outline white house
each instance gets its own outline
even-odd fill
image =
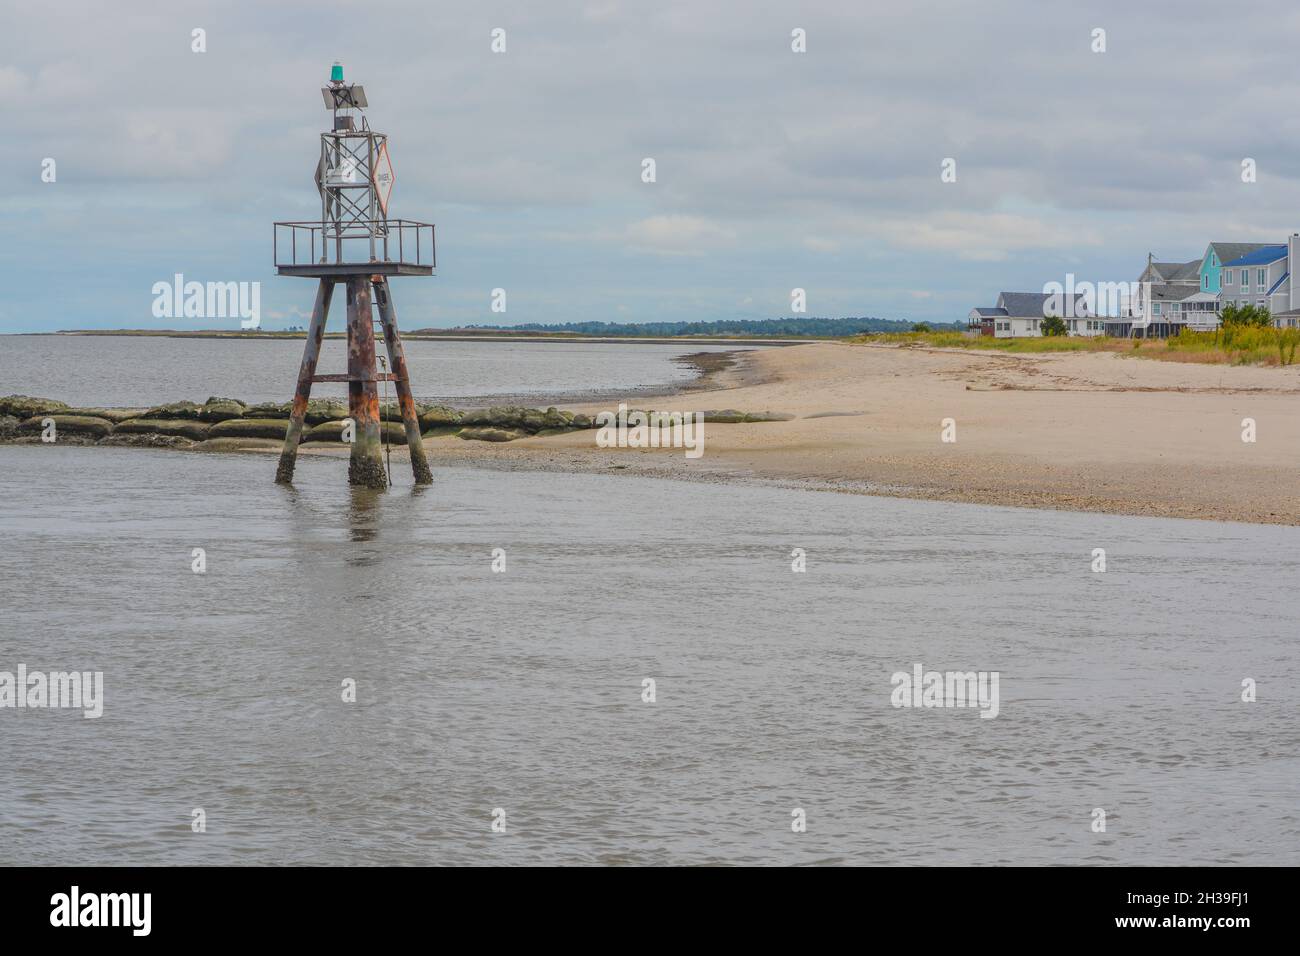
[[[1038,337],[1042,335],[1041,322],[1051,315],[1061,316],[1070,335],[1099,335],[1104,333],[1104,323],[1087,308],[1086,299],[1082,293],[1075,293],[1072,304],[1062,295],[1045,293],[1001,292],[994,307],[977,307],[968,314],[968,330],[999,338]]]

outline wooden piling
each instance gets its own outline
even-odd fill
[[[357,486],[381,489],[387,488],[388,482],[383,466],[380,436],[378,391],[376,382],[374,330],[369,280],[362,275],[347,278],[349,413],[355,424],[355,439],[352,444],[349,468],[349,483]]]
[[[371,276],[375,292],[390,365],[395,381],[399,406],[402,416],[415,484],[432,484],[432,475],[423,447],[418,414],[412,394],[404,351],[400,338],[396,311],[386,277],[379,275]]]
[[[335,280],[322,277],[319,281],[318,290],[307,335],[288,428],[275,479],[277,483],[291,483],[295,471],[297,451],[321,347]]]

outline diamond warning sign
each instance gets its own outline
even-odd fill
[[[380,147],[374,162],[372,173],[372,180],[382,213],[387,218],[388,203],[395,177],[385,141]]]

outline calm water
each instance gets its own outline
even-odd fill
[[[129,407],[188,399],[201,402],[211,395],[230,396],[250,402],[285,401],[292,397],[303,349],[302,340],[195,339],[93,336],[0,336],[0,394],[20,393],[58,399],[73,405]],[[737,347],[690,344],[457,342],[412,340],[404,342],[416,397],[451,400],[495,396],[540,398],[664,388],[689,382],[697,372],[676,360],[685,354],[708,351],[735,351]],[[346,344],[341,340],[325,341],[318,370],[321,374],[346,372]],[[346,384],[322,383],[313,386],[313,396],[346,395]]]
[[[1295,529],[1026,511],[634,478],[437,468],[434,487],[351,494],[342,461],[303,457],[296,489],[273,486],[274,458],[126,449],[0,446],[0,668],[103,670],[107,705],[98,721],[68,711],[0,710],[0,863],[1092,863],[1300,863],[1300,760],[1296,749],[1299,534]],[[916,661],[934,669],[999,670],[1002,712],[892,709],[889,676]],[[1238,702],[1242,677],[1259,681],[1259,702]],[[1091,548],[1107,548],[1109,571],[1089,571]],[[1092,808],[1108,810],[1107,833],[1089,831]],[[793,547],[807,549],[808,573],[790,572]],[[190,572],[194,547],[207,549],[207,575]],[[791,833],[791,808],[807,810],[808,832]],[[192,808],[206,810],[208,833],[190,832]],[[657,680],[657,702],[640,701],[644,677]],[[506,810],[507,833],[489,831],[495,807]],[[507,550],[506,573],[489,569],[495,547]],[[345,678],[357,681],[357,703],[340,700]]]

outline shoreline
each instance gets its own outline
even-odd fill
[[[584,392],[492,393],[475,396],[414,396],[417,402],[439,404],[462,410],[495,405],[539,405],[571,409],[581,406],[617,404],[621,401],[638,402],[718,389],[728,373],[734,374],[735,380],[755,384],[760,384],[766,374],[744,358],[759,349],[749,348],[713,352],[695,352],[674,357],[673,363],[693,368],[694,378],[676,383],[660,383],[619,390],[595,390]]]
[[[751,335],[667,336],[606,336],[571,333],[514,332],[485,330],[481,331],[420,329],[401,333],[402,341],[446,341],[571,344],[720,345],[789,346],[821,341],[839,341],[835,336],[804,336],[800,337]],[[239,330],[89,329],[30,332],[0,333],[17,337],[87,337],[215,339],[232,339],[252,341],[305,340],[306,331],[270,330]],[[341,331],[324,333],[325,341],[345,341],[348,333]]]
[[[416,391],[416,403],[466,410],[498,405],[549,406],[570,406],[585,403],[618,403],[621,399],[637,402],[714,388],[719,374],[742,361],[741,356],[754,351],[786,347],[807,342],[769,340],[652,339],[565,338],[541,340],[519,337],[466,337],[456,336],[429,338],[406,335],[404,341],[492,342],[506,346],[543,341],[555,346],[628,345],[673,346],[673,351],[665,356],[668,365],[657,373],[646,374],[650,383],[625,387],[536,389],[529,391],[504,391],[469,394],[438,394],[433,391]],[[132,394],[104,403],[95,395],[77,387],[78,396],[88,399],[84,402],[69,400],[66,395],[46,394],[40,384],[20,377],[17,384],[0,380],[0,396],[14,390],[66,401],[82,407],[131,408],[174,402],[184,397],[184,389],[171,390],[151,398]],[[243,334],[235,333],[211,334],[166,332],[147,337],[274,342],[303,341],[304,333]],[[103,335],[109,338],[131,338],[131,334],[91,332],[81,333],[9,333],[17,337],[76,338]],[[669,377],[669,368],[687,369],[687,376],[673,380]],[[342,343],[346,341],[346,332],[329,333],[325,338]],[[211,391],[190,392],[188,396],[198,401]],[[292,387],[283,392],[283,400],[292,398]],[[253,402],[278,400],[273,395]]]
[[[792,421],[708,426],[704,457],[689,461],[679,449],[596,449],[590,433],[535,437],[493,446],[447,438],[427,439],[426,450],[433,462],[723,482],[750,482],[841,493],[1039,509],[1281,525],[1300,525],[1300,414],[1300,369],[1161,363],[1101,352],[1021,355],[926,351],[888,346],[819,343],[749,354],[744,367],[721,371],[712,389],[680,393],[702,408],[732,408],[793,413]],[[958,441],[941,442],[941,422],[955,418]],[[1258,422],[1256,442],[1241,441],[1243,417]],[[565,408],[587,414],[601,410],[586,402]]]
[[[794,347],[708,354],[693,385],[671,389],[659,410],[735,409],[786,414],[790,419],[707,424],[704,456],[689,460],[680,448],[598,448],[592,429],[526,435],[510,441],[478,441],[446,433],[426,434],[423,443],[431,464],[628,475],[717,483],[738,482],[854,494],[1055,510],[1283,525],[1300,525],[1300,369],[1151,362],[1117,354],[1076,352],[1017,355],[832,343],[809,343]],[[555,405],[563,411],[584,416],[615,407],[621,396]],[[211,449],[278,452],[278,441],[253,440]],[[301,446],[300,455],[347,455],[344,447],[317,444]],[[956,442],[943,442],[941,422],[953,419]],[[1255,421],[1255,441],[1242,441],[1244,418]],[[394,467],[409,459],[403,446],[393,446]],[[622,394],[632,408],[650,395]]]

